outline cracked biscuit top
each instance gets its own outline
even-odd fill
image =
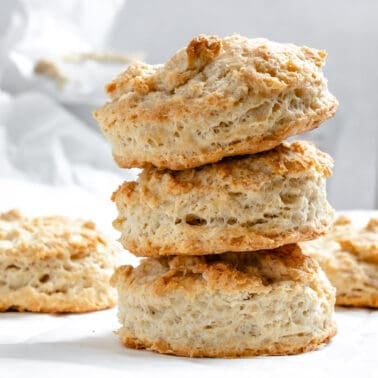
[[[237,35],[224,38],[200,35],[191,40],[187,47],[178,51],[163,65],[134,64],[107,85],[106,89],[111,101],[94,112],[103,132],[112,144],[115,160],[122,167],[141,167],[152,166],[176,170],[194,167],[218,161],[227,156],[255,153],[273,148],[289,136],[300,134],[316,127],[336,113],[337,101],[329,92],[322,71],[326,55],[325,51],[288,44],[281,44],[262,39],[250,39]]]

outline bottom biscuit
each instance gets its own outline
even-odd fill
[[[123,329],[118,332],[122,342],[127,347],[137,349],[144,349],[165,354],[187,357],[192,357],[231,358],[261,356],[267,355],[271,356],[286,355],[293,355],[312,351],[317,349],[322,345],[327,344],[336,333],[336,327],[334,326],[327,331],[326,335],[319,337],[308,338],[307,342],[303,339],[298,345],[294,344],[280,342],[279,345],[273,345],[269,347],[254,348],[248,349],[238,348],[225,350],[221,345],[217,348],[209,349],[211,348],[197,348],[193,349],[189,346],[185,345],[178,347],[161,340],[157,341],[135,339],[132,335],[131,338]]]
[[[208,256],[175,256],[144,259],[138,267],[124,266],[118,269],[113,277],[113,284],[117,287],[119,295],[119,319],[122,327],[118,332],[122,342],[128,347],[150,350],[168,354],[193,357],[228,357],[295,354],[313,350],[328,342],[336,333],[334,318],[335,291],[316,262],[312,259],[303,255],[298,245],[288,245],[272,251],[230,253]]]

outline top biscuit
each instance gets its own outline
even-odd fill
[[[112,101],[93,112],[103,132],[112,144],[114,158],[120,167],[142,167],[153,166],[175,170],[191,168],[218,161],[227,156],[251,154],[271,149],[288,137],[313,129],[336,113],[338,102],[329,92],[322,71],[326,55],[325,51],[288,44],[281,44],[262,39],[250,39],[235,35],[221,39],[215,36],[199,35],[192,40],[186,48],[180,50],[164,65],[134,64],[107,85],[106,90]]]

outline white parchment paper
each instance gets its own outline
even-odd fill
[[[194,359],[160,355],[152,352],[132,350],[123,347],[113,332],[118,326],[115,309],[83,315],[68,315],[62,316],[8,313],[0,314],[0,364],[2,376],[8,377],[30,375],[30,369],[37,372],[38,377],[77,377],[81,376],[106,377],[247,377],[269,378],[296,377],[316,378],[323,377],[358,377],[375,378],[377,366],[376,353],[378,313],[366,310],[358,310],[338,309],[336,316],[339,332],[332,342],[320,350],[300,355],[279,357],[267,357],[232,359]]]

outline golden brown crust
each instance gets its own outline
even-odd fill
[[[160,170],[153,168],[146,169],[142,175],[143,180],[147,180],[154,185],[158,181],[167,180],[170,188],[174,194],[184,191],[188,191],[188,184],[192,190],[208,186],[210,177],[214,180],[219,180],[219,184],[223,181],[237,185],[249,187],[259,187],[261,184],[271,180],[273,176],[292,177],[315,177],[319,175],[323,177],[330,177],[332,174],[333,159],[327,154],[316,148],[314,144],[304,141],[296,141],[292,142],[284,142],[275,148],[268,151],[257,154],[224,159],[223,161],[192,169],[175,172],[170,172],[167,170]]]
[[[197,35],[188,45],[186,49],[187,57],[188,61],[187,65],[189,70],[198,69],[198,66],[202,68],[204,66],[210,63],[220,53],[222,41],[218,37],[214,36],[208,37],[204,35]]]
[[[117,303],[116,297],[114,294],[104,293],[100,296],[97,294],[84,290],[78,295],[73,295],[70,299],[68,295],[58,294],[47,294],[38,292],[30,288],[24,288],[15,295],[15,293],[11,294],[9,298],[2,297],[0,301],[0,312],[12,311],[23,312],[46,313],[81,313],[97,311],[108,309],[114,307]]]
[[[250,39],[237,35],[227,37],[223,40],[216,36],[198,35],[191,40],[186,48],[180,50],[164,65],[151,66],[140,62],[131,65],[113,81],[111,87],[107,87],[107,93],[113,100],[129,90],[139,90],[141,81],[155,83],[149,88],[149,92],[153,92],[158,89],[167,93],[171,92],[174,88],[178,89],[183,83],[181,79],[182,75],[187,73],[188,79],[195,77],[199,70],[203,70],[204,66],[216,63],[222,65],[227,62],[234,63],[236,73],[240,74],[251,86],[252,90],[271,92],[276,90],[281,91],[291,88],[296,88],[300,82],[311,83],[314,74],[319,73],[316,69],[324,66],[327,52],[306,47],[300,47],[290,44],[281,44],[262,39]],[[217,70],[219,66],[210,66],[209,70]]]
[[[373,232],[378,233],[378,218],[371,218],[367,224],[365,228],[366,231],[370,231]]]
[[[107,92],[113,101],[93,112],[104,133],[113,145],[113,156],[121,167],[144,167],[153,166],[175,170],[190,168],[218,161],[227,156],[256,153],[273,148],[286,138],[311,130],[336,113],[338,102],[328,91],[326,82],[321,72],[325,59],[324,51],[290,45],[277,44],[266,40],[250,40],[236,35],[222,39],[200,35],[192,40],[186,49],[180,50],[165,65],[153,66],[139,63],[131,66],[107,86]]]
[[[363,307],[378,308],[378,294],[373,294],[371,295],[367,294],[361,293],[357,296],[351,295],[341,295],[337,296],[336,301],[336,305],[340,306],[351,307]]]
[[[4,213],[0,213],[0,221],[6,221],[10,222],[15,221],[20,221],[22,218],[22,216],[20,212],[16,209],[12,209]]]
[[[79,258],[87,256],[96,249],[98,245],[102,246],[108,243],[101,234],[97,230],[94,223],[90,221],[79,220],[61,216],[51,216],[28,218],[22,216],[18,210],[12,210],[0,215],[0,254],[3,256],[10,256],[15,259],[29,257],[27,258],[43,259],[62,256],[64,254],[69,253],[72,258]]]
[[[120,283],[126,283],[126,285],[149,285],[152,295],[161,296],[176,290],[183,290],[190,294],[197,292],[205,287],[209,291],[220,291],[224,293],[240,292],[242,290],[256,294],[269,292],[270,286],[283,280],[306,283],[310,281],[312,276],[316,274],[319,268],[318,264],[312,259],[302,254],[300,246],[293,244],[289,244],[276,249],[256,252],[226,253],[215,255],[193,256],[168,256],[157,258],[149,258],[143,259],[138,267],[124,266],[117,268],[112,278],[112,282],[115,287]],[[155,278],[151,282],[151,277]]]
[[[315,337],[299,345],[285,344],[267,346],[267,347],[259,349],[248,349],[231,351],[229,350],[224,350],[221,345],[217,348],[199,350],[184,346],[180,348],[176,348],[169,344],[163,341],[144,340],[138,339],[132,336],[122,335],[121,340],[126,347],[136,349],[144,349],[164,354],[186,357],[192,357],[229,358],[248,357],[270,355],[268,356],[289,355],[293,355],[312,351],[330,342],[331,338],[335,336],[337,332],[336,326],[333,326],[327,335],[319,338]]]
[[[355,236],[351,236],[338,240],[340,245],[341,249],[354,255],[358,258],[359,261],[362,261],[375,264],[378,264],[378,233],[370,231],[365,229],[367,232]]]
[[[329,223],[325,223],[318,231],[310,230],[306,232],[302,230],[299,232],[293,231],[272,236],[266,236],[252,232],[247,229],[242,227],[229,230],[223,229],[215,230],[205,227],[200,230],[206,236],[210,231],[213,238],[198,240],[194,237],[188,236],[186,241],[169,244],[155,244],[153,238],[142,245],[136,241],[121,236],[121,242],[124,247],[138,257],[152,257],[176,255],[188,256],[197,255],[220,254],[226,251],[234,252],[247,251],[256,251],[264,249],[274,249],[288,244],[292,244],[304,241],[313,240],[325,234]]]

